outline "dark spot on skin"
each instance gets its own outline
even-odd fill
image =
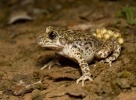
[[[90,47],[86,46],[88,47],[85,47],[85,51],[86,50]]]
[[[101,58],[102,54],[101,52],[97,54],[99,55],[97,56],[100,56]]]
[[[78,53],[75,52],[74,54],[76,55]]]
[[[79,58],[82,59],[82,57]]]
[[[81,54],[83,53],[83,50],[80,50]]]
[[[86,67],[85,70],[87,73],[89,71]]]
[[[89,42],[90,46],[91,48],[92,46],[92,42]]]
[[[75,45],[72,47],[77,48],[77,46]]]
[[[81,63],[84,63],[84,61],[81,61]]]
[[[104,54],[104,58],[107,57],[107,54]]]
[[[112,55],[112,58],[116,58],[116,55]]]
[[[77,55],[80,55],[80,53],[77,53]]]
[[[89,43],[89,42],[85,42],[84,45],[90,44]]]

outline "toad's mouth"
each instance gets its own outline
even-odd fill
[[[47,43],[38,42],[38,44],[42,47],[44,47],[55,50],[60,50],[64,47],[63,46],[59,44]]]

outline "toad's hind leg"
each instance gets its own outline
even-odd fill
[[[108,62],[110,65],[111,66],[112,61],[116,60],[120,54],[121,48],[120,44],[116,44],[115,48],[116,46],[116,48],[113,52],[111,56],[105,59],[104,62]]]
[[[104,62],[108,62],[110,65],[111,66],[112,61],[116,60],[120,54],[121,48],[121,46],[118,42],[116,38],[112,37],[110,38],[106,41],[105,41],[103,45],[99,48],[98,49],[95,54],[95,58],[100,59],[104,59]]]

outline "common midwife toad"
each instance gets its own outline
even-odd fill
[[[77,79],[76,83],[79,83],[79,81],[82,81],[82,86],[84,86],[84,81],[88,80],[92,81],[91,75],[88,63],[90,63],[94,58],[99,59],[103,59],[104,62],[108,62],[111,66],[112,61],[116,60],[120,54],[121,48],[121,44],[123,43],[123,39],[121,37],[120,33],[105,29],[105,28],[96,29],[96,31],[91,34],[83,31],[75,30],[59,30],[50,26],[46,28],[46,29],[42,34],[42,35],[37,38],[37,42],[40,46],[52,49],[53,50],[58,54],[65,57],[70,59],[78,63],[80,67],[82,72],[82,76],[78,79]],[[55,64],[56,64],[55,60],[52,60],[52,61],[46,64],[42,69],[43,69],[48,66],[49,68]]]

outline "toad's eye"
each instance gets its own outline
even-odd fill
[[[58,35],[56,32],[52,31],[49,33],[49,38],[52,40],[56,38]]]

